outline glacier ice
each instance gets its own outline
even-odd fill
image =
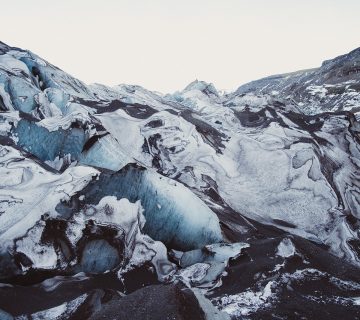
[[[358,317],[360,246],[359,179],[360,175],[358,62],[359,50],[326,62],[320,68],[262,79],[245,85],[231,93],[222,93],[205,81],[194,81],[183,90],[165,95],[134,85],[105,86],[100,84],[86,85],[33,53],[0,43],[0,280],[0,309],[18,316],[40,318],[56,316],[67,318],[72,316],[70,301],[82,296],[85,300],[73,307],[85,318],[117,290],[125,294],[151,284],[174,282],[179,286],[198,287],[219,307],[235,318],[248,317],[266,318],[270,314],[280,318],[288,318],[295,308],[304,318]],[[12,309],[12,297],[17,297],[19,310]],[[32,295],[31,308],[27,310],[27,297]]]
[[[0,218],[1,225],[0,230],[0,238],[3,245],[15,238],[22,235],[40,219],[41,215],[53,210],[60,200],[67,198],[81,189],[95,176],[98,174],[98,170],[88,167],[74,167],[70,168],[61,174],[57,174],[49,171],[35,162],[25,157],[17,150],[11,147],[5,146],[0,146],[0,160],[1,168],[8,171],[7,175],[11,177],[8,181],[4,181],[0,193],[2,200],[2,205],[6,207]]]
[[[83,164],[117,171],[133,159],[126,155],[124,148],[112,136],[102,133],[98,133],[86,124],[89,118],[84,118],[82,113],[76,114],[72,113],[67,116],[61,117],[51,117],[38,122],[31,119],[21,119],[13,126],[9,124],[9,120],[4,119],[4,133],[12,137],[16,141],[17,145],[44,161],[51,164],[53,161],[68,158],[67,163],[76,161]]]
[[[81,248],[81,260],[78,271],[95,272],[104,272],[120,265],[120,275],[134,267],[143,264],[147,261],[152,262],[160,278],[165,276],[172,271],[173,267],[171,263],[167,259],[165,246],[162,243],[154,241],[147,236],[142,231],[145,223],[145,219],[143,215],[143,210],[140,202],[132,203],[128,200],[124,198],[119,200],[114,196],[106,196],[101,199],[97,205],[85,205],[84,209],[74,215],[73,222],[70,222],[66,231],[66,235],[72,244]]]
[[[176,257],[179,261],[179,265],[183,268],[173,275],[173,278],[181,281],[190,287],[213,289],[221,284],[221,278],[226,274],[225,270],[231,258],[236,258],[241,255],[243,249],[244,249],[250,246],[246,243],[233,243],[229,244],[223,243],[216,243],[203,247],[202,249],[198,249],[181,253],[179,252],[175,253]]]
[[[105,196],[110,195],[120,198],[126,198],[133,202],[140,200],[143,207],[146,220],[144,231],[153,238],[163,242],[171,247],[186,249],[199,248],[205,245],[218,242],[222,240],[222,236],[218,219],[214,213],[196,196],[181,184],[161,176],[154,172],[135,165],[128,165],[116,173],[102,173],[97,180],[89,184],[79,195],[84,194],[86,203],[95,203]]]
[[[276,254],[279,256],[286,258],[288,258],[294,255],[296,251],[295,247],[291,240],[292,239],[286,238],[282,240],[279,245],[278,245]]]
[[[24,235],[19,227],[20,222],[10,227],[14,229],[18,228],[16,235],[8,231],[0,235],[7,245],[2,245],[2,251],[10,250],[16,258],[21,259],[21,268],[23,272],[33,269],[47,269],[51,270],[57,268],[75,273],[81,272],[94,273],[101,273],[118,268],[120,277],[126,272],[147,262],[152,263],[160,280],[173,271],[174,267],[168,260],[165,246],[160,242],[153,240],[142,232],[145,220],[140,202],[131,203],[126,199],[117,200],[113,195],[101,199],[97,205],[87,205],[69,219],[65,220],[54,211],[57,202],[54,201],[50,211],[38,217],[38,221],[32,220],[34,224]],[[12,246],[11,235],[14,240]],[[31,217],[25,216],[27,220]]]
[[[106,240],[92,240],[86,243],[83,249],[80,263],[79,264],[79,269],[85,272],[94,273],[99,273],[114,269],[116,267],[120,264],[120,258],[117,249],[109,244]]]
[[[18,140],[18,145],[39,158],[44,161],[48,160],[52,161],[57,157],[63,157],[70,153],[72,160],[77,160],[87,139],[87,134],[83,129],[74,127],[67,130],[60,129],[56,131],[49,131],[47,128],[40,126],[35,122],[22,119],[19,121],[14,129],[14,134]]]
[[[92,137],[95,141],[93,145],[89,148],[83,148],[82,153],[80,154],[78,159],[80,163],[92,166],[105,168],[110,170],[117,171],[124,167],[128,163],[132,161],[131,157],[123,151],[118,142],[110,135],[103,135],[105,136]]]

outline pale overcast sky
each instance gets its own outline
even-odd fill
[[[28,49],[87,83],[97,82],[109,85],[124,83],[141,85],[149,89],[166,93],[181,89],[196,78],[214,83],[217,88],[233,90],[241,84],[268,75],[319,66],[323,60],[345,53],[360,46],[360,0],[176,0],[104,0],[100,1],[84,0],[0,0],[0,40],[10,45]]]

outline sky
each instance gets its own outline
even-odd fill
[[[110,86],[124,83],[141,85],[149,89],[166,93],[181,90],[189,83],[196,79],[211,82],[219,89],[233,90],[242,84],[265,76],[320,66],[322,61],[350,51],[360,46],[360,0],[167,0],[29,0],[0,0],[0,40],[10,45],[28,49],[55,65],[87,83],[102,83]]]

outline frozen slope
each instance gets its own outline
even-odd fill
[[[300,109],[307,114],[315,114],[320,112],[348,110],[358,113],[360,110],[360,87],[359,83],[360,63],[360,47],[348,53],[325,62],[318,68],[277,75],[272,76],[254,81],[241,86],[231,95],[234,97],[250,94],[267,94],[292,101],[296,102]]]
[[[116,297],[153,284],[174,282],[184,286],[201,289],[216,306],[236,319],[244,317],[256,319],[270,313],[280,318],[288,317],[296,311],[300,317],[312,318],[325,306],[330,313],[352,319],[360,316],[358,307],[360,254],[360,125],[357,119],[359,104],[357,97],[360,80],[358,70],[359,50],[326,62],[318,69],[267,78],[240,87],[235,93],[222,94],[210,83],[196,80],[180,91],[165,95],[134,85],[105,86],[100,84],[86,85],[31,52],[0,43],[0,279],[0,310],[18,316],[60,311],[80,314],[85,319],[102,306],[103,297]],[[23,301],[20,308],[14,309],[11,296]],[[325,312],[319,318],[327,319],[330,314]],[[28,302],[28,296],[42,297]],[[296,302],[287,304],[289,295]]]

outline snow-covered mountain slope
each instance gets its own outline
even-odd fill
[[[0,283],[0,309],[15,316],[38,318],[56,314],[59,319],[72,319],[74,313],[83,320],[98,312],[115,312],[99,298],[107,295],[111,305],[119,299],[117,291],[129,295],[123,303],[132,299],[130,293],[150,284],[174,283],[182,293],[185,286],[194,290],[196,298],[186,298],[189,304],[208,303],[198,289],[215,305],[235,319],[249,318],[264,319],[267,313],[284,319],[297,312],[299,317],[325,319],[331,314],[349,318],[359,317],[360,276],[360,125],[356,117],[360,103],[357,99],[360,76],[358,72],[359,50],[326,62],[318,69],[267,78],[250,83],[229,94],[220,94],[212,84],[196,80],[181,91],[165,95],[132,85],[109,87],[100,84],[86,85],[32,53],[0,43]],[[14,308],[11,300],[15,296],[25,303],[22,308]],[[31,294],[50,298],[29,303],[27,299]],[[210,317],[228,318],[209,307]],[[324,304],[328,311],[319,317],[318,312]],[[80,289],[76,285],[78,280],[84,284]],[[290,296],[295,303],[286,304]]]
[[[352,111],[356,113],[360,113],[360,86],[359,82],[360,72],[360,47],[349,53],[324,62],[320,68],[306,70],[285,74],[275,75],[248,83],[239,87],[233,95],[238,96],[251,93],[256,94],[267,94],[291,101],[294,101],[303,112],[307,114],[315,114],[320,112],[333,111]]]

